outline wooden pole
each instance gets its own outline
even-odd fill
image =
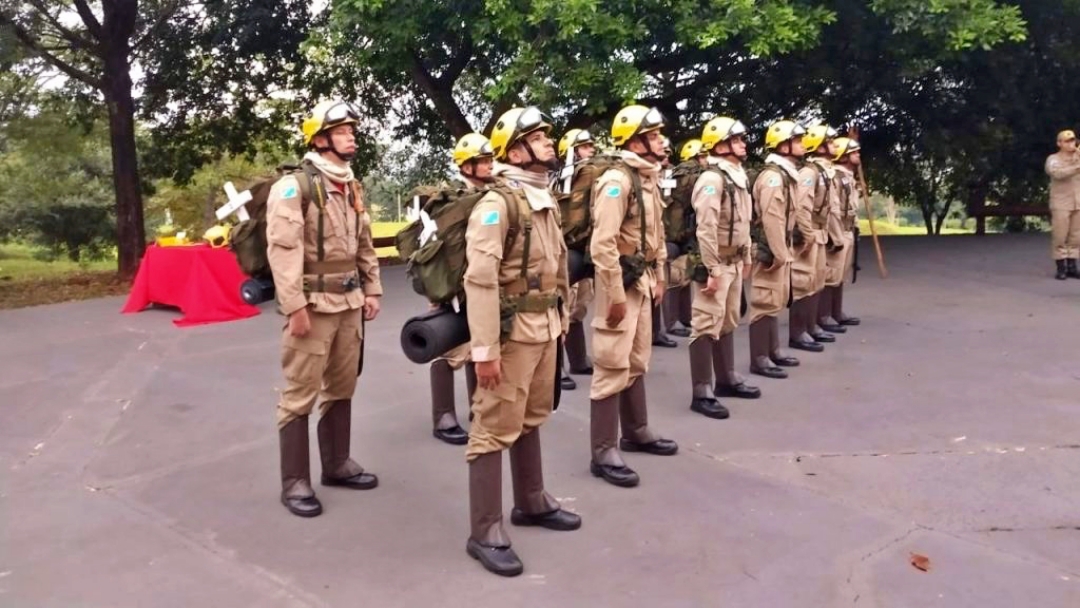
[[[883,279],[888,277],[888,272],[884,262],[882,249],[877,234],[870,198],[871,194],[866,183],[862,162],[858,167],[858,177],[861,189],[863,193],[864,204],[870,228],[880,274]],[[858,140],[858,132],[856,127],[849,128],[849,139]]]

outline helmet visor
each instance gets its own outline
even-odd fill
[[[728,133],[728,137],[744,136],[747,132],[746,126],[740,121],[736,121],[732,126]]]
[[[493,156],[494,154],[493,149],[490,142],[486,142],[481,145],[476,154],[475,157],[479,158]]]
[[[649,131],[658,129],[664,127],[664,115],[656,108],[652,106],[643,117],[637,133],[643,133]]]
[[[538,108],[534,106],[529,106],[519,115],[515,130],[519,135],[523,135],[541,128],[550,128],[553,121]]]
[[[573,145],[578,145],[591,142],[593,141],[590,131],[583,130],[578,132],[573,139]]]
[[[357,108],[352,103],[343,102],[332,106],[325,112],[323,123],[324,127],[330,127],[348,120],[359,121],[360,116]]]

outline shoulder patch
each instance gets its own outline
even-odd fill
[[[621,187],[618,185],[610,185],[606,191],[606,195],[610,197],[618,197],[621,193]]]
[[[282,184],[280,197],[283,199],[287,199],[296,198],[300,194],[298,185],[293,177],[289,176]]]
[[[814,179],[811,177],[806,177],[808,178],[804,179],[803,184],[805,186],[812,186],[814,183]]]
[[[711,185],[706,185],[703,189],[703,193],[706,195],[714,195],[716,194],[716,190],[715,186]]]
[[[780,180],[777,176],[773,176],[769,178],[768,185],[770,187],[776,187],[780,185]]]
[[[516,180],[515,180],[510,179],[505,182],[508,187],[515,189],[521,189],[522,187],[520,183]]]
[[[481,220],[481,224],[485,226],[496,225],[499,223],[500,217],[500,213],[498,209],[494,210],[485,211],[482,216]]]

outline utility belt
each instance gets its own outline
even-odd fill
[[[734,247],[718,247],[718,259],[722,264],[734,266],[740,264],[745,257],[747,250],[746,244]],[[691,266],[690,275],[692,280],[699,283],[706,283],[709,277],[709,272],[707,267],[703,263],[700,252],[691,252],[688,262]]]
[[[857,224],[857,217],[853,216],[854,217],[844,218],[840,221],[844,231],[853,232]]]
[[[500,341],[505,342],[511,333],[515,316],[521,313],[544,313],[557,307],[559,302],[559,295],[555,290],[558,284],[556,276],[548,274],[522,276],[500,286]]]
[[[303,267],[303,289],[305,293],[321,293],[344,294],[349,293],[362,287],[362,283],[354,260],[339,260],[325,261],[305,261]],[[332,281],[323,275],[344,275],[335,277]]]
[[[618,244],[617,248],[620,254],[619,261],[622,272],[624,290],[631,287],[645,274],[646,269],[656,270],[658,266],[655,252],[643,254],[634,245]]]

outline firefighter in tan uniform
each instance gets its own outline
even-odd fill
[[[829,254],[830,270],[835,263],[838,276],[834,285],[826,287],[823,299],[827,304],[819,307],[819,325],[827,331],[836,332],[848,326],[858,326],[861,322],[859,318],[845,314],[843,304],[844,281],[855,265],[855,241],[858,237],[858,210],[860,202],[860,194],[855,175],[861,162],[860,147],[856,140],[842,137],[835,140],[836,179],[835,184],[840,204],[838,214],[829,221],[836,221],[843,240],[843,247],[839,252]]]
[[[1058,152],[1048,157],[1045,165],[1045,169],[1050,178],[1050,202],[1052,233],[1052,255],[1056,265],[1056,278],[1061,281],[1068,277],[1080,278],[1076,260],[1080,257],[1080,152],[1077,147],[1077,140],[1074,132],[1070,130],[1060,132],[1057,138]]]
[[[673,260],[669,258],[668,271],[668,279],[665,291],[663,314],[664,323],[661,332],[680,337],[687,337],[691,336],[692,314],[692,292],[688,254],[681,254]],[[694,161],[705,167],[707,160],[707,153],[700,139],[690,139],[681,146],[679,156],[681,162]],[[672,346],[676,344],[664,335],[663,340]],[[654,345],[667,345],[658,343],[657,336],[654,335]],[[658,324],[654,323],[654,333]]]
[[[466,342],[432,362],[430,369],[433,427],[433,437],[452,445],[465,445],[468,441],[468,434],[459,424],[456,413],[454,378],[454,372],[465,367],[467,392],[470,403],[475,392],[476,384],[475,368],[470,359],[470,347]],[[489,140],[480,133],[469,133],[458,140],[453,151],[453,160],[466,184],[469,188],[482,188],[493,182],[493,153]]]
[[[810,352],[823,352],[823,343],[834,342],[836,338],[817,327],[817,307],[820,295],[826,284],[827,270],[826,252],[831,244],[839,245],[840,234],[830,235],[828,231],[830,215],[838,210],[838,200],[832,185],[836,173],[831,160],[833,154],[832,142],[837,133],[827,126],[819,125],[810,128],[803,137],[803,146],[810,158],[799,172],[799,194],[796,200],[796,228],[793,240],[795,247],[792,269],[792,301],[789,319],[789,347]]]
[[[729,411],[714,398],[724,396],[753,399],[760,397],[760,389],[747,385],[734,370],[734,331],[738,326],[744,269],[749,269],[751,258],[750,224],[752,208],[748,177],[741,165],[746,156],[745,125],[729,117],[715,117],[704,126],[701,142],[707,153],[708,169],[700,174],[694,185],[691,200],[696,219],[696,237],[701,265],[693,274],[693,311],[690,350],[690,367],[693,392],[691,409],[710,418],[723,419],[729,417]],[[715,388],[711,382],[715,374]]]
[[[594,278],[585,278],[570,286],[568,306],[569,316],[569,327],[565,340],[565,352],[570,374],[581,375],[592,375],[593,368],[587,355],[586,338],[583,322],[594,299]],[[560,158],[567,158],[568,152],[573,149],[573,163],[576,165],[593,157],[596,153],[595,141],[588,130],[571,129],[559,140],[558,153]],[[576,382],[564,372],[562,380],[562,388],[566,390],[576,389]],[[577,189],[572,185],[571,190]]]
[[[283,504],[294,514],[312,518],[323,511],[310,483],[308,417],[318,399],[321,413],[317,432],[322,465],[321,484],[362,490],[377,487],[377,479],[350,458],[351,401],[356,387],[363,337],[363,320],[374,320],[379,312],[382,291],[377,257],[372,241],[370,219],[364,208],[360,190],[349,164],[356,150],[354,129],[360,115],[351,104],[328,102],[317,105],[301,127],[309,151],[304,158],[306,168],[312,172],[309,185],[307,173],[287,175],[274,184],[267,199],[267,250],[280,310],[289,318],[282,337],[282,365],[286,383],[276,410],[279,433]]]
[[[548,187],[547,172],[557,166],[553,143],[548,137],[551,121],[535,107],[510,109],[497,120],[490,137],[496,160],[509,164],[496,166],[496,176],[507,186],[512,201],[493,191],[480,200],[471,213],[466,234],[467,269],[464,280],[472,353],[479,384],[473,403],[468,448],[471,531],[466,552],[494,574],[516,576],[524,570],[502,525],[502,451],[509,449],[514,502],[510,521],[516,525],[539,526],[554,530],[574,530],[581,526],[581,517],[561,509],[559,503],[544,490],[539,429],[553,409],[558,341],[568,322],[563,302],[567,299],[567,249],[562,235],[557,203]],[[509,204],[517,205],[519,222],[514,238],[509,241]]]
[[[591,473],[617,486],[630,487],[639,484],[638,474],[625,465],[619,450],[640,451],[658,455],[674,455],[678,449],[676,442],[662,438],[648,426],[645,380],[651,353],[653,307],[663,299],[664,282],[657,272],[666,262],[659,180],[664,149],[661,133],[664,117],[656,109],[633,104],[617,112],[610,132],[626,168],[613,167],[601,175],[594,186],[592,201],[593,227],[589,249],[595,268],[597,311],[592,322],[594,367],[591,389]],[[621,419],[622,439],[618,440]]]
[[[680,317],[678,307],[681,288],[687,286],[685,255],[675,259],[668,259],[667,263],[660,269],[660,275],[665,283],[665,297],[653,306],[652,319],[652,347],[677,348],[677,343],[669,337],[668,332],[685,337],[690,335],[686,327],[674,327]],[[663,149],[663,156],[660,161],[661,169],[661,206],[666,209],[670,190],[665,190],[664,183],[670,181],[672,172],[671,165],[672,149],[670,139],[662,135]],[[674,284],[676,293],[672,294],[671,289]]]
[[[798,173],[797,164],[804,154],[802,140],[805,130],[794,121],[782,120],[770,125],[765,134],[765,149],[771,152],[766,158],[766,165],[755,180],[753,188],[754,211],[751,226],[751,237],[754,244],[754,255],[750,304],[750,325],[751,373],[771,378],[787,378],[787,373],[781,368],[799,366],[799,360],[782,353],[779,348],[779,331],[778,316],[787,304],[791,295],[792,235],[795,225],[795,202],[798,195]]]

